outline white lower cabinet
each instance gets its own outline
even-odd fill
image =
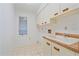
[[[43,50],[44,54],[42,55],[47,56],[51,56],[51,41],[44,39],[43,40]]]
[[[76,53],[76,56],[79,56],[79,53]]]
[[[58,56],[62,53],[61,52],[62,47],[52,42],[52,56]]]
[[[58,43],[51,42],[51,41],[44,38],[43,37],[42,42],[43,54],[45,56],[52,56],[50,55],[55,56],[79,56],[79,53],[77,53],[69,49],[57,44]]]
[[[75,56],[76,53],[73,51],[72,51],[69,49],[62,47],[62,50],[60,55],[63,56]]]
[[[52,56],[75,56],[75,52],[72,51],[66,48],[59,45],[55,43],[52,43]]]

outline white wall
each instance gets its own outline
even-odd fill
[[[16,31],[16,26],[14,25],[16,25],[15,12],[14,5],[12,4],[0,4],[0,55],[8,55],[9,54],[9,50],[12,49],[15,45]]]
[[[39,38],[38,37],[38,33],[36,25],[36,15],[33,13],[27,12],[27,10],[25,11],[22,9],[17,9],[16,7],[16,11],[17,15],[16,13],[17,19],[17,36],[16,43],[17,41],[16,45],[18,46],[22,46],[28,44],[36,43]],[[18,35],[19,33],[19,16],[23,16],[27,17],[27,35],[22,35],[24,36]]]
[[[16,48],[18,46],[23,46],[27,44],[37,43],[35,42],[37,42],[39,38],[37,37],[39,37],[38,32],[36,25],[36,15],[33,13],[29,13],[31,12],[24,11],[21,9],[19,10],[18,8],[18,10],[14,8],[16,8],[14,4],[0,4],[0,55],[10,55],[10,50],[11,52],[12,48]],[[19,36],[18,34],[19,30],[18,32],[19,28],[19,18],[18,17],[21,16],[27,16],[27,33],[28,31],[27,35],[23,36]]]

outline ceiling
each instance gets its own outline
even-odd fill
[[[36,13],[40,7],[41,3],[16,3],[16,5],[15,3],[16,9],[24,11]]]

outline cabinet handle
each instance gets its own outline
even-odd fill
[[[62,10],[64,12],[69,10],[69,8],[64,8],[66,9]]]
[[[50,43],[46,42],[46,44],[50,46]]]
[[[55,50],[60,51],[60,49],[55,47],[54,48]]]
[[[58,15],[58,13],[53,14],[56,15]]]

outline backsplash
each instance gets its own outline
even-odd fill
[[[79,19],[79,12],[73,15],[64,16],[58,19],[59,20],[61,20],[57,22],[59,23],[57,23],[55,28],[55,32],[59,32],[72,33],[79,33],[79,22],[78,24],[79,20],[78,17]]]

